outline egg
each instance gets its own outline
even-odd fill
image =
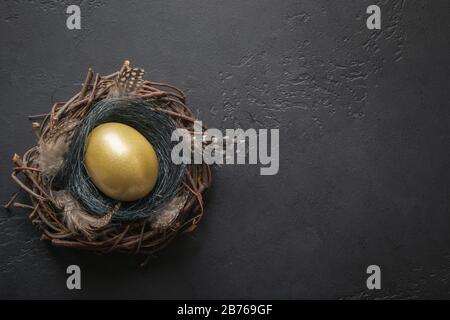
[[[88,137],[85,149],[84,160],[84,165],[91,180],[97,188],[107,196],[113,199],[126,202],[138,200],[146,196],[154,187],[157,181],[159,168],[158,158],[152,145],[142,134],[135,129],[125,124],[114,122],[110,122],[99,125],[92,130]]]

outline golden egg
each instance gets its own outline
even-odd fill
[[[133,201],[144,197],[153,189],[157,181],[159,166],[158,160],[153,147],[149,141],[139,132],[130,126],[120,123],[111,122],[102,124],[94,128],[88,137],[85,152],[84,163],[88,173],[92,181],[98,189],[111,198],[121,201]]]

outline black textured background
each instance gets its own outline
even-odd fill
[[[240,165],[215,168],[213,186],[207,197],[207,213],[196,233],[181,238],[141,269],[137,258],[116,254],[102,256],[90,253],[53,248],[39,240],[39,234],[27,219],[24,210],[0,211],[0,298],[450,298],[450,232],[449,188],[450,168],[449,1],[362,1],[274,0],[118,1],[94,0],[76,1],[13,0],[0,2],[0,122],[0,200],[6,202],[16,188],[9,176],[13,152],[22,153],[35,142],[27,115],[47,112],[54,101],[65,100],[78,91],[88,66],[103,74],[115,71],[126,58],[144,69],[151,80],[168,82],[186,90],[190,107],[212,128],[280,128],[280,170],[277,176],[259,176],[259,166]],[[369,31],[365,25],[367,5],[380,4],[382,12],[382,31]],[[82,269],[82,291],[66,290],[66,266],[77,263]],[[366,267],[371,264],[380,265],[382,272],[382,291],[366,290]],[[81,4],[82,30],[68,30],[65,26],[67,4]]]

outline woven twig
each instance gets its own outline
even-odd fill
[[[188,197],[184,206],[175,219],[164,229],[154,227],[146,220],[126,223],[126,222],[112,223],[96,230],[96,236],[94,240],[88,238],[81,233],[74,233],[65,225],[61,211],[50,191],[50,183],[44,178],[39,167],[39,147],[35,146],[24,153],[23,158],[15,153],[13,160],[15,167],[12,173],[12,177],[22,190],[28,194],[31,200],[31,205],[14,202],[17,194],[7,203],[5,207],[15,206],[30,210],[29,218],[42,232],[41,239],[50,241],[53,245],[57,246],[106,252],[115,251],[133,253],[152,254],[163,248],[172,240],[180,234],[194,230],[204,214],[203,197],[211,182],[211,174],[209,166],[205,164],[197,165],[188,165],[183,185],[188,192]],[[66,102],[55,103],[48,114],[40,115],[41,123],[34,121],[32,125],[38,139],[46,139],[54,134],[57,128],[70,120],[80,120],[88,113],[95,103],[107,97],[114,84],[114,79],[119,72],[105,76],[94,75],[93,69],[89,69],[80,92]],[[169,115],[176,123],[178,127],[193,130],[193,126],[196,119],[192,112],[185,104],[185,94],[177,88],[168,84],[149,81],[144,81],[142,86],[135,94],[142,99],[164,101],[164,107],[159,110]],[[130,63],[126,61],[123,68]]]

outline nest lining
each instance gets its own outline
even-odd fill
[[[160,169],[157,183],[153,191],[147,196],[140,200],[129,203],[122,202],[112,217],[113,220],[124,221],[132,221],[138,219],[147,218],[155,214],[155,211],[180,192],[181,182],[185,174],[185,165],[175,165],[171,160],[171,151],[174,144],[171,140],[171,134],[176,129],[176,125],[168,114],[157,111],[162,107],[159,101],[143,101],[138,98],[108,98],[98,102],[80,124],[77,129],[72,140],[64,163],[54,180],[53,185],[70,192],[85,210],[96,216],[101,217],[112,211],[118,202],[102,194],[91,181],[83,163],[85,143],[90,132],[98,125],[109,122],[119,122],[133,127],[146,137],[152,143],[157,155]]]

